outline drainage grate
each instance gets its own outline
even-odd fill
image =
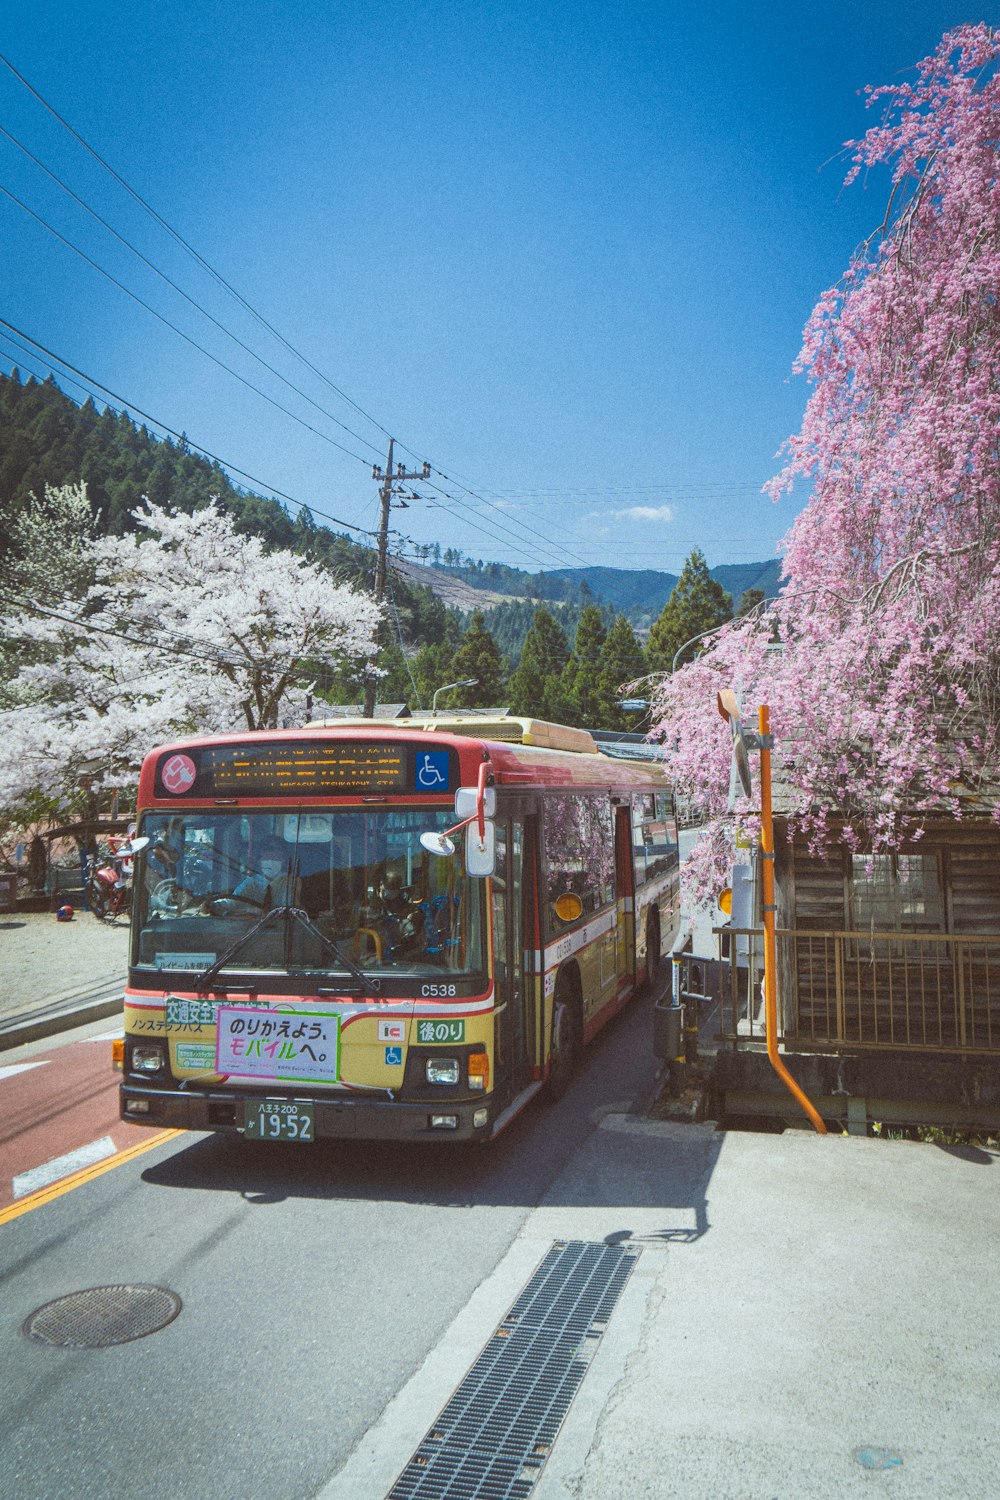
[[[92,1288],[69,1294],[42,1306],[26,1319],[21,1330],[26,1337],[48,1346],[71,1349],[102,1348],[142,1338],[163,1328],[177,1316],[182,1306],[181,1299],[175,1294],[161,1287],[147,1285],[118,1285]]]
[[[555,1242],[392,1487],[386,1500],[522,1500],[533,1488],[638,1255],[636,1249],[583,1242]]]

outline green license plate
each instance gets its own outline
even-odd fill
[[[288,1140],[302,1142],[314,1142],[314,1107],[312,1103],[282,1099],[259,1100],[245,1103],[244,1136],[249,1139],[266,1140]]]

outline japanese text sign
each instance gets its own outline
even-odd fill
[[[219,1006],[216,1054],[217,1072],[222,1075],[265,1079],[278,1082],[336,1082],[339,1075],[340,1018],[338,1013],[293,1010],[265,1011],[244,1007]]]

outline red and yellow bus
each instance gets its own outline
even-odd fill
[[[527,719],[443,716],[420,724],[359,721],[187,740],[154,749],[142,766],[120,1105],[123,1120],[149,1125],[242,1133],[246,1138],[308,1141],[321,1137],[478,1140],[495,1136],[537,1092],[564,1093],[580,1048],[654,975],[679,923],[678,845],[671,790],[659,763],[603,754],[587,732]]]

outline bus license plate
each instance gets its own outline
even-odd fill
[[[249,1139],[314,1142],[314,1107],[312,1103],[283,1100],[248,1101],[245,1105],[244,1136]]]

